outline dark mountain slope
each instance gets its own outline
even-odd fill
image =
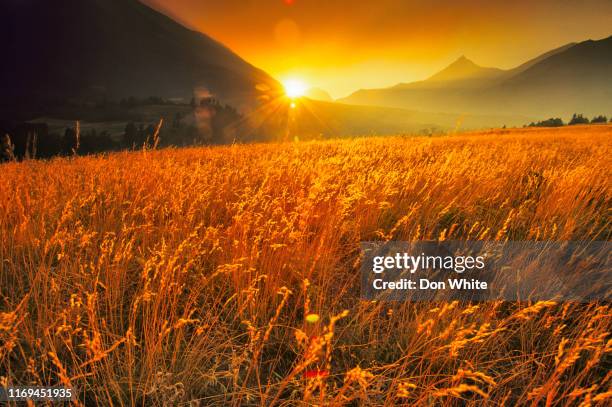
[[[538,56],[522,64],[515,68],[506,71],[504,77],[507,78],[514,76],[523,72],[539,62],[544,60],[553,55],[557,54],[566,50],[572,47],[578,43],[573,42],[560,47],[556,48]]]
[[[527,68],[518,75],[512,76],[502,84],[507,87],[541,85],[549,84],[567,86],[579,86],[590,89],[595,86],[599,87],[606,83],[610,86],[612,77],[612,36],[598,41],[589,40],[575,45],[548,57]]]
[[[142,97],[153,96],[189,99],[196,92],[211,94],[242,109],[253,107],[260,92],[255,87],[280,89],[278,83],[262,71],[250,65],[221,44],[205,35],[188,29],[136,0],[2,0],[0,10],[3,20],[0,24],[2,65],[0,63],[0,96],[3,104],[20,103],[35,103],[44,105],[54,100],[76,99],[81,100],[117,99],[130,96]]]

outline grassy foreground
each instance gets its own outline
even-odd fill
[[[504,130],[435,138],[383,138],[119,153],[108,156],[13,163],[0,166],[0,380],[2,385],[66,385],[78,389],[79,404],[154,405],[517,405],[608,405],[612,397],[610,304],[538,303],[373,303],[359,300],[359,241],[370,240],[462,239],[503,240],[610,240],[612,126],[581,126],[561,129]]]

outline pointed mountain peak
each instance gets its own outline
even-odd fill
[[[461,55],[461,56],[448,66],[445,70],[447,70],[451,68],[458,69],[466,69],[470,68],[477,69],[483,69],[483,68],[475,63],[464,55]]]
[[[495,68],[486,68],[478,65],[463,55],[460,56],[460,57],[448,66],[428,79],[428,81],[453,81],[493,76],[502,72],[502,70]]]
[[[452,64],[463,63],[467,63],[474,64],[475,66],[474,62],[469,59],[464,55],[462,55]]]

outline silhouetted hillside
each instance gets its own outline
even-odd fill
[[[557,54],[566,50],[572,47],[578,43],[573,42],[557,48],[556,48],[538,56],[522,64],[515,68],[506,71],[505,77],[508,78],[517,75],[522,72],[523,72],[539,62],[544,60],[553,55]]]
[[[219,43],[205,35],[188,29],[169,18],[135,0],[3,0],[0,5],[3,20],[0,26],[2,62],[0,66],[0,100],[6,109],[16,105],[43,108],[56,101],[63,102],[67,100],[85,101],[116,100],[128,96],[143,97],[181,98],[188,101],[194,94],[205,95],[209,93],[216,98],[241,109],[248,109],[254,106],[263,91],[280,89],[278,83],[265,73],[249,64]]]
[[[606,39],[598,41],[589,40],[575,45],[559,53],[553,55],[535,64],[519,74],[509,78],[491,90],[488,95],[488,100],[494,101],[498,94],[505,98],[505,106],[513,111],[524,110],[534,111],[550,109],[551,113],[567,116],[574,112],[579,111],[591,115],[606,113],[612,110],[612,36]]]

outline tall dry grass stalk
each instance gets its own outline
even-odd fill
[[[79,155],[78,154],[78,153],[80,146],[80,138],[81,134],[80,121],[76,121],[75,124],[75,130],[74,128],[75,136],[75,143],[73,147],[72,148],[72,152],[73,156]]]
[[[0,380],[2,385],[65,385],[77,388],[80,403],[87,405],[492,405],[609,405],[611,397],[610,350],[611,305],[567,303],[397,303],[367,302],[359,299],[359,241],[370,240],[462,239],[533,240],[610,240],[610,210],[611,126],[554,129],[534,129],[434,138],[371,138],[354,140],[151,151],[147,154],[128,153],[1,165],[0,185]]]

